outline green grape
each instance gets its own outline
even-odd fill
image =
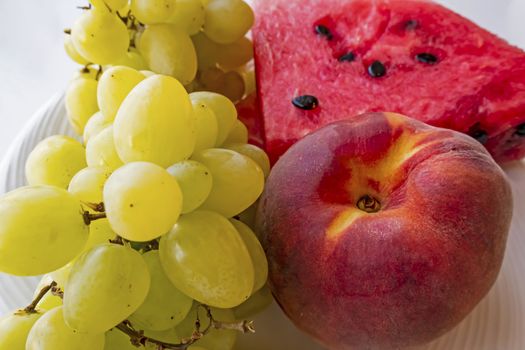
[[[211,193],[200,208],[215,211],[227,217],[235,216],[243,211],[256,201],[262,192],[264,185],[264,174],[260,167],[250,158],[232,150],[220,149],[209,149],[195,153],[192,159],[203,163],[211,172],[213,179],[213,185]]]
[[[57,284],[57,287],[63,291],[71,270],[71,264],[69,264],[57,270],[44,275],[35,289],[33,296],[33,300],[38,295],[43,288],[50,285],[54,280]],[[39,309],[46,310],[50,310],[54,308],[62,305],[62,299],[58,296],[53,295],[51,292],[47,292],[42,298],[37,305]]]
[[[228,70],[232,70],[244,65],[250,61],[253,57],[253,43],[249,38],[243,37],[242,38],[230,44],[219,45],[219,50],[217,50],[216,55],[217,62],[223,69]]]
[[[270,172],[270,161],[268,156],[265,151],[258,147],[254,145],[245,143],[232,143],[226,144],[225,142],[224,148],[232,150],[244,155],[248,157],[257,163],[263,172],[266,179]]]
[[[244,95],[245,94],[246,96],[256,92],[256,83],[255,70],[253,65],[253,61],[250,62],[244,66],[237,69],[236,70],[242,77],[244,81],[245,91]]]
[[[101,219],[93,221],[89,224],[90,232],[88,241],[82,253],[86,252],[94,247],[103,243],[107,243],[111,240],[116,238],[116,234],[111,228],[107,219]]]
[[[241,320],[250,318],[260,313],[269,307],[273,302],[273,297],[271,292],[268,286],[264,286],[264,287],[252,295],[247,301],[233,309],[236,318]]]
[[[107,119],[113,121],[122,102],[133,88],[145,78],[143,74],[132,68],[124,66],[114,66],[105,71],[100,78],[99,81],[97,93],[98,103],[101,111]]]
[[[119,330],[114,328],[105,333],[105,345],[104,350],[133,350],[144,349],[144,347],[140,347],[138,348],[133,345],[132,344],[129,336]],[[152,350],[157,350],[156,348]]]
[[[89,63],[89,61],[87,60],[79,54],[72,42],[71,37],[70,35],[66,34],[64,37],[64,48],[68,56],[75,62],[81,65],[85,65]]]
[[[190,96],[192,103],[195,120],[196,140],[194,152],[214,147],[216,143],[218,132],[218,123],[214,112],[208,105],[198,102],[198,98],[194,98],[193,92]]]
[[[117,15],[110,12],[105,8],[95,8],[84,12],[74,24],[72,28],[71,36],[74,46],[81,55],[91,62],[104,65],[116,62],[126,54],[129,44],[129,35],[125,24],[119,19]]]
[[[73,76],[72,80],[79,79],[88,79],[97,80],[97,78],[99,74],[99,68],[93,65],[89,65],[87,66],[80,68],[82,69],[77,70]],[[98,106],[97,104],[97,108],[98,110]]]
[[[64,317],[68,326],[80,332],[97,333],[103,333],[117,325],[135,312],[145,299],[150,286],[150,277],[147,265],[141,255],[133,249],[119,245],[107,243],[96,246],[79,257],[74,264],[65,288],[67,292],[64,296]]]
[[[87,165],[90,167],[106,167],[111,170],[115,170],[124,164],[120,158],[115,147],[114,136],[114,127],[110,125],[100,132],[89,141],[86,147],[86,155]]]
[[[26,350],[26,341],[30,331],[33,326],[42,315],[42,312],[29,313],[29,314],[22,310],[17,310],[0,319],[0,350]]]
[[[188,84],[195,78],[197,70],[197,57],[193,43],[188,34],[174,25],[170,24],[149,25],[142,34],[140,38],[139,50],[151,70],[157,73],[171,76],[177,79],[184,85]]]
[[[47,138],[37,144],[37,145],[29,155],[25,165],[26,177],[29,185],[50,185],[62,188],[66,188],[74,175],[81,169],[86,166],[85,155],[86,153],[84,147],[77,141],[69,137],[60,135],[56,135]]]
[[[211,68],[215,68],[217,64],[217,55],[221,45],[216,43],[211,40],[203,33],[199,33],[191,37],[197,54],[198,63],[198,67],[200,71],[205,70]]]
[[[221,145],[227,137],[230,131],[233,127],[237,118],[237,112],[234,104],[226,97],[217,93],[211,92],[195,92],[191,94],[191,99],[194,104],[201,104],[210,108],[214,113],[217,119],[218,127],[218,133],[216,142],[216,146]]]
[[[125,66],[138,70],[142,70],[147,68],[147,65],[144,59],[140,53],[136,48],[130,48],[126,53],[120,60],[116,61],[115,65],[120,66]]]
[[[238,231],[247,248],[253,263],[255,274],[253,292],[260,290],[266,283],[268,278],[268,262],[264,251],[256,235],[247,225],[236,219],[230,219],[230,221]]]
[[[169,231],[179,217],[182,207],[182,193],[176,180],[164,169],[152,163],[142,162],[129,163],[115,171],[109,178],[104,187],[103,196],[107,217],[113,230],[125,239],[137,242],[143,242],[152,240]]]
[[[176,9],[179,0],[131,0],[131,10],[133,14],[140,22],[148,25],[168,22],[170,18],[173,14]]]
[[[243,97],[245,90],[244,81],[241,75],[235,71],[225,72],[221,69],[217,67],[212,68],[201,71],[198,78],[202,90],[214,92],[224,95],[233,102],[239,101]]]
[[[0,197],[0,271],[14,275],[27,276],[44,274],[62,267],[79,253],[88,239],[88,228],[84,222],[79,201],[64,189],[48,186],[29,186],[16,189]]]
[[[66,91],[65,100],[65,105],[68,119],[75,132],[79,135],[82,135],[85,126],[91,116],[99,110],[97,99],[97,89],[98,83],[95,79],[91,79],[91,73],[82,74],[83,79],[75,79],[71,81]]]
[[[186,160],[177,163],[168,168],[167,171],[173,176],[174,176],[181,188],[183,200],[182,213],[185,214],[197,209],[206,199],[211,192],[213,181],[210,171],[202,164],[196,161],[190,160]]]
[[[205,23],[203,27],[204,33],[212,40],[218,43],[225,44],[233,43],[245,36],[253,24],[254,20],[254,15],[252,10],[248,4],[241,0],[211,0],[206,7],[205,14]]]
[[[90,203],[97,204],[103,202],[103,196],[102,196],[104,185],[111,174],[110,168],[100,167],[87,167],[78,172],[73,178],[69,184],[68,191],[76,196],[81,201],[85,203]]]
[[[232,350],[235,344],[237,338],[238,332],[233,330],[220,330],[212,329],[211,331],[199,340],[192,346],[188,349],[195,350],[201,348],[213,350]],[[175,329],[181,338],[187,338],[191,336],[195,328],[195,322],[197,318],[197,311],[200,321],[201,319],[201,330],[207,327],[209,323],[205,310],[195,304],[187,316]],[[221,309],[212,307],[211,310],[212,315],[215,320],[223,322],[236,322],[235,315],[231,309]]]
[[[255,226],[255,218],[259,201],[258,199],[256,202],[255,202],[248,208],[236,216],[239,218],[240,222],[241,221],[247,225],[253,230]]]
[[[143,304],[130,316],[130,320],[135,327],[139,329],[146,329],[156,331],[166,330],[174,327],[184,319],[192,306],[193,300],[177,289],[171,282],[165,274],[160,263],[158,251],[153,250],[144,254],[143,257],[148,267],[151,278],[151,283],[149,292]]]
[[[223,144],[226,145],[235,143],[246,144],[248,141],[249,135],[248,130],[247,128],[243,122],[237,119],[234,125]]]
[[[112,121],[107,119],[99,110],[91,117],[89,119],[85,126],[84,130],[83,135],[84,144],[87,144],[90,139],[98,134],[103,130],[112,124]]]
[[[104,334],[100,333],[84,333],[78,332],[68,327],[64,321],[65,316],[63,307],[58,307],[45,313],[34,325],[28,335],[25,350],[103,350],[105,341]]]
[[[169,22],[173,24],[190,35],[198,34],[202,28],[204,24],[205,14],[205,9],[201,1],[202,0],[176,0],[176,7],[174,12],[169,19]]]
[[[216,213],[208,211],[195,211],[181,217],[172,230],[161,238],[159,251],[161,262],[165,272],[173,284],[185,294],[202,303],[216,307],[227,308],[236,306],[248,299],[252,291],[254,280],[254,270],[251,258],[245,244],[233,225],[224,217]]]
[[[155,75],[144,80],[133,89],[121,105],[114,123],[114,138],[117,151],[120,158],[126,162],[141,161],[148,161],[166,167],[187,158],[192,154],[195,143],[195,119],[189,97],[183,86],[175,78],[159,75]]]
[[[89,0],[92,5],[96,7],[102,8],[106,7],[112,10],[112,11],[119,10],[123,8],[128,4],[128,0]]]

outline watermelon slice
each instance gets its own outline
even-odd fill
[[[253,32],[260,108],[266,148],[274,162],[291,145],[303,136],[325,124],[366,112],[387,111],[402,113],[435,126],[448,128],[469,134],[484,144],[499,163],[520,159],[525,156],[525,53],[459,15],[433,2],[413,0],[260,0],[256,5],[257,20]]]

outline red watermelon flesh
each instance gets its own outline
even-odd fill
[[[500,164],[525,157],[525,53],[452,11],[432,2],[413,0],[353,0],[259,0],[255,8],[257,20],[253,32],[260,109],[267,150],[274,161],[301,137],[325,124],[366,112],[387,111],[402,113],[435,126],[449,128],[469,134],[482,142]],[[291,102],[295,97],[310,95],[317,98],[318,106],[309,110],[297,108]]]

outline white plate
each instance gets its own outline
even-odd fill
[[[422,350],[438,349],[447,350],[525,350],[525,333],[523,329],[525,322],[525,232],[525,163],[520,162],[505,167],[513,188],[515,205],[514,216],[505,259],[501,273],[495,286],[489,294],[467,318],[451,332],[431,344],[417,349]],[[0,166],[0,193],[11,190],[25,184],[24,169],[25,160],[36,143],[48,136],[58,134],[75,135],[68,125],[62,96],[59,95],[50,100],[33,118],[14,143]],[[240,336],[237,350],[318,350],[322,349],[298,331],[293,326],[284,316],[277,306],[274,305],[256,319],[257,334]],[[0,275],[0,314],[28,304],[37,281],[37,278],[22,278]]]

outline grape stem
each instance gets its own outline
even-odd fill
[[[91,10],[92,6],[90,2],[87,6],[77,6],[77,9],[86,10]]]
[[[86,225],[90,225],[93,221],[101,219],[106,218],[106,213],[95,213],[93,214],[87,211],[86,210],[83,214],[83,218]]]
[[[132,344],[138,347],[141,346],[145,346],[148,344],[155,345],[158,350],[185,350],[195,343],[207,334],[213,329],[234,330],[244,333],[255,333],[255,330],[253,326],[253,321],[244,320],[239,322],[233,322],[231,323],[218,321],[214,319],[211,310],[209,306],[200,303],[199,307],[205,309],[209,324],[201,331],[201,322],[198,315],[195,324],[195,329],[191,337],[183,339],[181,343],[175,344],[159,341],[145,336],[143,332],[135,330],[129,321],[125,321],[119,324],[116,328],[129,336]]]
[[[253,321],[244,320],[239,322],[223,322],[215,320],[210,307],[203,304],[199,304],[198,308],[203,308],[206,312],[209,324],[205,328],[201,330],[201,322],[197,311],[194,331],[190,338],[183,339],[181,343],[173,344],[164,342],[145,336],[143,331],[139,330],[135,330],[131,323],[127,319],[114,327],[130,337],[130,341],[135,347],[145,346],[148,344],[156,345],[157,350],[186,350],[195,343],[214,329],[221,330],[233,330],[245,333],[255,333],[254,325]],[[54,295],[63,299],[64,293],[53,280],[50,284],[42,288],[33,302],[23,310],[27,313],[35,313],[36,306],[41,299],[50,291]]]
[[[68,35],[71,35],[72,32],[70,28],[65,28],[63,32]]]
[[[31,303],[23,310],[28,314],[32,314],[37,312],[36,309],[37,305],[48,292],[57,286],[57,284],[54,280],[51,284],[46,286],[42,288],[38,294]]]
[[[97,212],[101,213],[105,212],[105,207],[103,202],[99,203],[97,203],[81,202],[85,205],[91,209]]]

